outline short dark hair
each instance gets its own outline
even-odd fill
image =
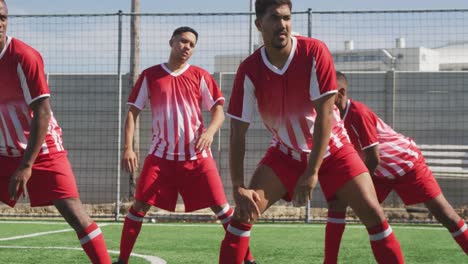
[[[278,6],[285,5],[285,4],[289,6],[290,10],[292,10],[292,4],[291,0],[256,0],[255,5],[256,18],[261,18],[265,14],[267,9],[271,6]]]
[[[336,77],[337,81],[342,81],[347,85],[348,85],[348,81],[346,75],[339,71],[336,71]]]
[[[172,33],[171,39],[176,36],[186,32],[189,32],[194,34],[196,38],[196,41],[198,41],[198,35],[197,30],[196,32],[193,28],[186,26],[182,27],[180,27],[174,30],[173,35]]]

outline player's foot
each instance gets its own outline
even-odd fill
[[[244,264],[257,264],[255,260],[246,260],[245,259]]]
[[[118,261],[111,263],[114,264],[126,264],[124,262],[119,259],[120,260],[116,260]]]

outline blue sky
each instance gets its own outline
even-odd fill
[[[414,9],[468,9],[468,1],[456,0],[412,0],[395,0],[391,1],[385,0],[331,0],[323,1],[301,0],[293,0],[294,10],[301,11],[311,8],[315,11],[354,10],[391,10]],[[10,14],[39,14],[62,13],[113,13],[122,10],[127,13],[130,9],[131,0],[82,0],[78,1],[66,0],[48,0],[44,1],[32,0],[7,0]],[[174,0],[170,1],[162,0],[140,0],[141,4],[141,11],[153,13],[166,12],[244,12],[249,10],[249,0]]]

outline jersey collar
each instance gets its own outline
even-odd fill
[[[0,53],[0,60],[3,57],[6,52],[6,50],[7,50],[12,39],[12,37],[7,36],[6,44],[2,51]]]
[[[283,75],[287,70],[294,56],[297,46],[297,40],[295,37],[291,37],[292,41],[292,46],[288,59],[282,69],[278,69],[277,67],[270,63],[270,62],[267,57],[265,48],[264,45],[261,49],[261,53],[262,59],[264,63],[270,70],[279,75]]]
[[[176,73],[169,69],[166,65],[166,63],[163,63],[161,64],[163,69],[171,75],[175,77],[182,75],[190,66],[191,65],[187,63],[182,69],[177,72]]]

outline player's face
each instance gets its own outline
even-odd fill
[[[171,41],[170,43],[172,48],[171,52],[171,56],[175,59],[186,62],[191,56],[195,47],[196,43],[196,37],[193,33],[189,32],[184,32],[179,35],[174,36]]]
[[[256,20],[256,25],[258,29],[262,34],[265,46],[274,48],[278,49],[282,49],[286,47],[290,43],[291,25],[291,11],[288,5],[284,5],[276,6],[272,6],[267,9],[264,15],[260,18]]]
[[[5,3],[0,2],[0,48],[3,48],[6,42],[6,33],[8,21],[8,12]]]

